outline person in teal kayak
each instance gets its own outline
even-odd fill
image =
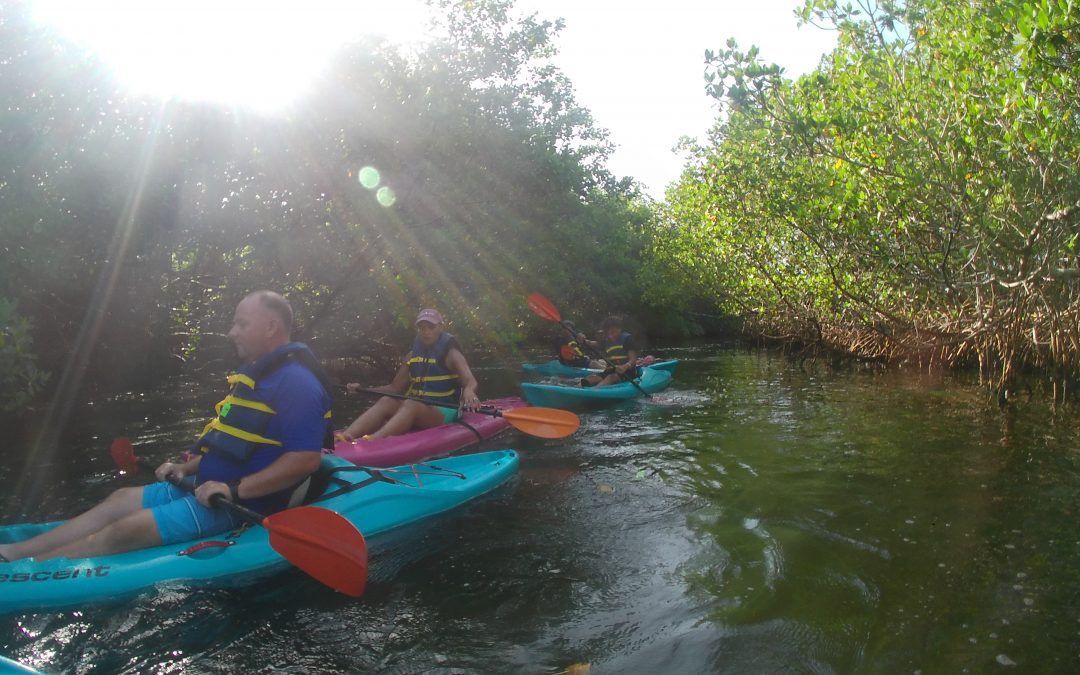
[[[435,309],[422,309],[416,317],[416,334],[409,352],[390,384],[374,388],[368,391],[409,396],[412,400],[404,400],[387,396],[381,398],[339,434],[339,438],[348,441],[365,438],[371,439],[403,434],[413,430],[427,429],[454,421],[459,417],[462,408],[479,406],[476,380],[456,338],[444,330],[443,316]],[[356,382],[347,384],[347,391],[354,393],[364,389]],[[424,401],[441,405],[430,405]]]
[[[583,333],[577,334],[580,340],[603,353],[607,365],[603,373],[590,375],[581,379],[581,386],[603,386],[617,383],[636,378],[640,375],[637,365],[637,349],[632,335],[624,330],[622,317],[612,315],[606,318],[601,325],[602,335],[599,341],[588,341]]]
[[[578,333],[574,324],[569,321],[563,321],[562,325],[571,330],[560,329],[557,344],[557,357],[560,364],[576,368],[603,368],[599,362],[591,360],[585,355],[578,341]]]
[[[287,300],[273,291],[258,291],[245,297],[237,306],[228,336],[245,365],[228,377],[230,392],[217,406],[217,413],[193,446],[194,457],[182,463],[163,462],[154,472],[160,481],[146,486],[122,488],[88,511],[32,539],[0,546],[0,558],[10,561],[27,557],[43,560],[57,557],[78,558],[113,554],[208,536],[235,529],[241,522],[230,510],[210,508],[210,498],[216,494],[265,514],[283,509],[305,488],[309,476],[319,468],[322,447],[332,445],[331,402],[313,353],[303,344],[290,341],[293,313]],[[165,481],[169,475],[195,482],[194,494]]]

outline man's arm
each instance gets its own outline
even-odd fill
[[[237,497],[243,499],[252,499],[292,487],[319,468],[321,459],[321,450],[287,452],[265,468],[241,479],[237,489]],[[227,498],[232,497],[228,484],[215,481],[208,481],[196,488],[195,495],[202,504],[209,507],[212,494],[222,494]]]

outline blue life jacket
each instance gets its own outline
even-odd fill
[[[276,411],[269,407],[257,391],[257,382],[289,361],[294,360],[312,371],[325,387],[325,379],[314,355],[304,343],[293,342],[276,349],[226,377],[231,387],[230,393],[214,407],[218,415],[206,425],[201,436],[192,447],[192,452],[213,453],[240,465],[248,462],[261,445],[282,446],[281,440],[263,436]],[[333,447],[333,429],[330,409],[324,415],[327,426],[323,447]]]
[[[632,335],[624,331],[614,343],[608,343],[605,337],[604,343],[605,351],[605,357],[609,364],[619,366],[625,364],[629,361],[629,350],[627,347]]]
[[[408,362],[410,385],[405,395],[436,403],[458,406],[460,394],[459,377],[447,368],[445,361],[447,354],[454,339],[451,334],[443,332],[431,347],[425,347],[417,336],[414,340]]]

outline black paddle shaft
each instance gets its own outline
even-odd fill
[[[439,403],[399,394],[381,392],[373,389],[359,388],[360,392],[379,396],[383,396],[403,400],[414,400],[429,405],[451,409],[459,409],[459,406],[446,403]],[[488,407],[480,406],[482,407],[465,407],[461,409],[481,414],[490,415],[496,417],[503,417],[502,412],[497,409]]]

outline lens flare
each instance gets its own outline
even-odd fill
[[[358,179],[361,185],[368,189],[373,189],[378,186],[380,179],[380,175],[377,169],[369,166],[361,168],[358,174]]]
[[[384,207],[391,207],[396,201],[396,195],[393,190],[387,187],[381,187],[376,194],[376,198],[380,205]]]

